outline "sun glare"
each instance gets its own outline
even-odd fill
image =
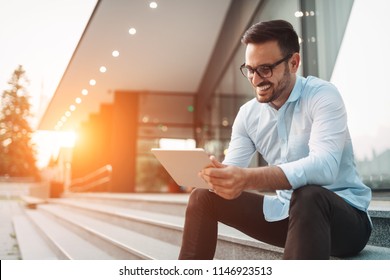
[[[72,131],[44,131],[40,130],[35,132],[32,139],[36,147],[37,157],[37,166],[40,168],[46,167],[51,157],[56,158],[62,148],[72,148],[74,147],[77,136],[76,132]]]

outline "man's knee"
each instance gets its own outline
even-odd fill
[[[323,212],[325,210],[330,208],[328,197],[330,191],[320,186],[316,185],[309,185],[298,188],[292,194],[290,208],[290,215],[299,214],[297,215],[305,214],[305,216],[313,214],[314,216],[317,211]]]
[[[198,201],[208,197],[210,195],[210,191],[206,189],[202,188],[194,188],[191,193],[190,196],[190,201]]]
[[[192,209],[202,207],[210,202],[210,195],[214,194],[212,193],[206,189],[200,188],[195,188],[191,193],[189,199],[189,201],[187,207],[187,211],[191,211]]]

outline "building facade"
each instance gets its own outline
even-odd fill
[[[244,60],[245,46],[239,42],[244,31],[255,22],[276,19],[284,19],[292,23],[300,38],[302,62],[298,74],[305,76],[314,75],[326,80],[338,79],[334,75],[348,28],[354,30],[350,25],[355,3],[360,1],[346,0],[342,1],[332,0],[270,0],[254,1],[232,1],[229,8],[213,52],[197,92],[187,92],[143,91],[137,92],[115,91],[114,103],[101,105],[100,111],[81,126],[79,140],[75,146],[72,165],[72,178],[78,178],[106,164],[111,164],[113,168],[112,181],[109,191],[118,192],[148,192],[183,191],[175,185],[151,153],[149,149],[168,145],[204,148],[222,161],[229,142],[232,124],[240,106],[253,97],[253,90],[245,78],[240,74],[239,68]],[[372,180],[385,180],[389,179],[390,159],[380,155],[389,151],[385,148],[371,158],[361,156],[357,158],[357,165],[364,179],[371,185],[379,186]],[[258,154],[252,161],[253,166],[268,164]],[[380,169],[373,167],[381,158]],[[348,97],[349,93],[340,90],[342,95]],[[381,183],[379,188],[386,188],[390,186]],[[346,108],[355,105],[346,102]],[[350,68],[357,68],[352,63]]]

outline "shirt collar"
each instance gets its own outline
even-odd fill
[[[300,98],[302,91],[303,77],[297,75],[296,78],[295,84],[293,89],[287,101],[285,102],[288,103],[294,102],[296,101]]]

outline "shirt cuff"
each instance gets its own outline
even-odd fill
[[[293,189],[296,189],[302,186],[307,185],[307,179],[304,168],[303,167],[299,162],[291,162],[287,163],[284,163],[277,166],[280,167],[284,173]]]

